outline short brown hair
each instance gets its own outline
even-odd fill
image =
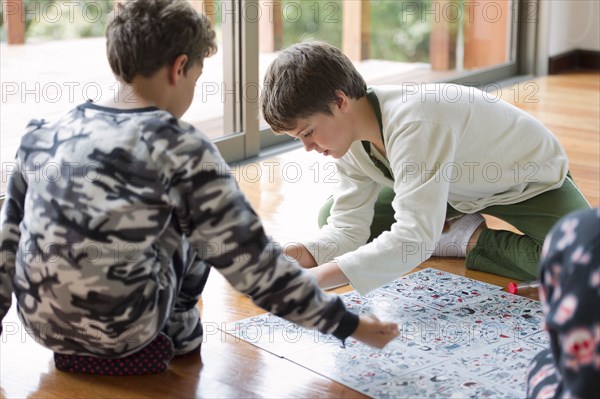
[[[338,48],[323,42],[306,42],[294,45],[282,51],[268,68],[264,80],[261,96],[261,108],[266,121],[276,133],[291,130],[295,128],[297,118],[304,118],[319,113],[331,114],[330,105],[336,101],[336,91],[342,91],[349,97],[355,99],[363,97],[366,93],[367,87],[365,81],[348,58]]]
[[[131,0],[123,5],[117,4],[106,31],[107,43],[107,54],[110,66],[115,75],[129,84],[137,74],[148,78],[164,66],[172,65],[176,58],[184,53],[189,58],[184,68],[184,73],[196,62],[203,64],[203,59],[216,53],[215,33],[209,20],[204,15],[200,14],[185,0]]]

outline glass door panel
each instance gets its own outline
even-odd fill
[[[338,47],[350,58],[369,84],[400,84],[408,82],[457,81],[480,85],[516,74],[515,50],[518,2],[506,0],[490,1],[450,0],[329,0],[291,1],[259,1],[264,11],[260,24],[260,81],[269,64],[281,49],[294,43],[309,40],[321,40]],[[261,128],[268,128],[261,119]]]

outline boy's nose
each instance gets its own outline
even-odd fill
[[[303,144],[306,151],[309,152],[315,149],[315,144],[309,139],[307,138],[303,140]]]

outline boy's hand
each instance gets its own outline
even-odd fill
[[[364,343],[369,346],[381,349],[388,343],[399,335],[398,327],[396,323],[387,322],[383,322],[373,315],[359,315],[359,323],[352,337]]]

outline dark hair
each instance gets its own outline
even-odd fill
[[[203,59],[216,53],[215,33],[209,20],[204,15],[197,12],[186,0],[131,0],[123,5],[119,4],[114,11],[106,31],[108,60],[114,74],[127,83],[131,83],[135,75],[149,77],[166,65],[172,65],[176,58],[184,53],[189,58],[184,68],[184,73],[196,62],[203,64]]]
[[[295,128],[297,118],[305,118],[320,112],[331,115],[330,105],[337,100],[336,92],[341,91],[351,98],[355,99],[363,97],[366,93],[367,86],[364,80],[352,63],[338,48],[323,42],[306,42],[291,46],[281,52],[268,68],[264,80],[261,96],[261,106],[263,115],[266,121],[276,133],[290,130]]]

